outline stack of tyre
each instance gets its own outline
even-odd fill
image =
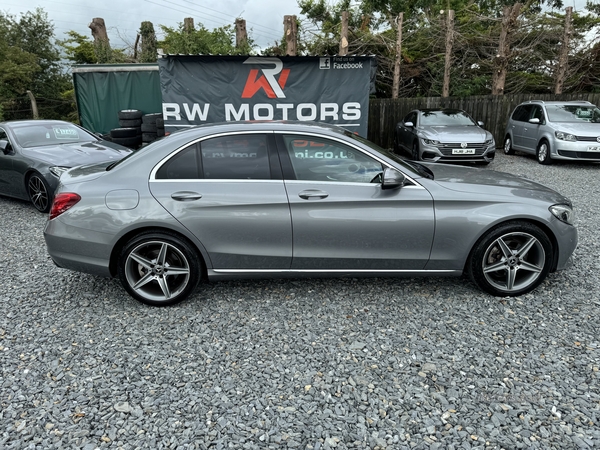
[[[132,109],[118,111],[119,125],[121,126],[110,131],[111,140],[116,143],[133,149],[139,148],[142,143],[142,132],[141,128],[142,124],[142,113],[140,110]]]
[[[154,113],[143,115],[141,127],[142,137],[142,145],[147,144],[155,140],[159,137],[164,136],[164,122],[161,113]]]

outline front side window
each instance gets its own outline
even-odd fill
[[[383,170],[382,164],[371,157],[358,150],[336,141],[309,136],[288,135],[283,137],[297,180],[332,182],[344,182],[369,183],[376,179]]]
[[[211,138],[192,145],[170,158],[158,171],[156,175],[157,179],[271,179],[267,143],[267,135],[261,135],[249,134],[247,135],[236,135]]]
[[[522,122],[526,122],[529,120],[531,111],[532,105],[521,105],[523,106],[518,106],[515,110],[512,116],[513,120]]]

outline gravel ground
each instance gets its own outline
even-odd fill
[[[600,448],[600,342],[598,322],[600,273],[600,196],[599,165],[557,164],[546,168],[530,157],[499,155],[489,168],[523,175],[555,188],[573,199],[581,239],[573,268],[550,276],[533,294],[515,298],[492,298],[463,279],[366,279],[223,282],[205,285],[188,301],[170,308],[150,308],[131,299],[116,281],[60,270],[48,259],[42,234],[45,218],[26,203],[0,197],[4,235],[0,245],[0,262],[5,274],[0,280],[0,403],[0,449],[190,448],[405,449]]]

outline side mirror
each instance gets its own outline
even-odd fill
[[[11,153],[12,148],[10,143],[6,140],[0,140],[0,150],[1,150],[3,154],[7,155],[7,154]]]
[[[483,128],[484,126],[484,122],[482,121],[477,121],[477,124],[481,127]]]
[[[538,118],[533,118],[529,120],[529,123],[534,124],[540,124],[540,119]]]
[[[409,121],[408,122],[404,122],[404,126],[407,127],[411,128],[415,126],[414,125],[413,122]]]
[[[403,186],[406,180],[405,176],[400,172],[394,169],[390,168],[386,168],[383,173],[383,177],[381,185],[381,189],[394,189],[399,188]]]

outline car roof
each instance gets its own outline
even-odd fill
[[[423,112],[442,112],[449,113],[460,112],[467,113],[463,110],[454,108],[420,108],[422,109],[417,109],[412,111]]]
[[[520,105],[532,104],[549,105],[574,105],[591,106],[595,106],[591,102],[583,100],[561,101],[552,101],[534,100],[530,100],[521,103]]]

